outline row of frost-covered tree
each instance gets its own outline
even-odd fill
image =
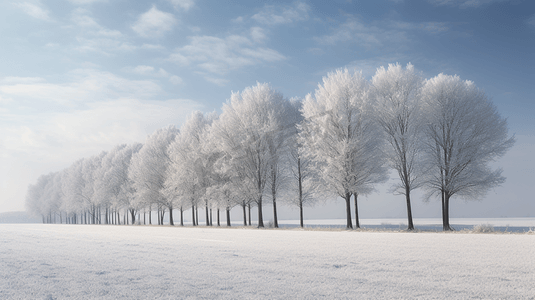
[[[273,226],[278,227],[277,203],[298,206],[303,227],[303,207],[334,196],[340,196],[346,203],[347,227],[353,229],[350,199],[354,200],[356,227],[359,227],[357,197],[373,192],[376,185],[385,181],[391,169],[400,179],[393,189],[406,202],[409,231],[414,229],[411,210],[411,191],[420,188],[426,191],[426,199],[437,197],[442,205],[444,231],[449,229],[449,205],[451,197],[480,198],[491,188],[505,182],[500,169],[492,170],[489,164],[505,154],[514,143],[514,138],[508,135],[507,125],[487,96],[470,81],[463,81],[457,76],[440,75],[426,80],[409,64],[404,68],[398,64],[379,68],[371,80],[365,79],[361,73],[338,70],[327,75],[314,93],[302,99],[286,99],[268,84],[260,84],[231,95],[219,114],[194,112],[180,128],[169,126],[158,130],[149,136],[144,144],[119,145],[107,152],[77,161],[64,170],[39,177],[36,183],[29,186],[26,201],[28,211],[43,216],[43,222],[107,224],[162,224],[166,213],[172,226],[179,217],[182,226],[185,213],[190,213],[193,226],[198,224],[200,209],[208,226],[212,224],[212,216],[219,226],[224,219],[230,227],[230,210],[237,206],[241,207],[244,225],[251,224],[251,206],[258,210],[257,227],[264,227],[263,208],[273,208]],[[157,212],[157,220],[152,220],[152,212]]]

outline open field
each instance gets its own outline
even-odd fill
[[[337,298],[366,299],[389,298],[464,299],[468,298],[535,299],[535,234],[501,234],[366,232],[338,230],[334,231],[233,229],[200,227],[192,228],[144,226],[0,224],[0,299],[127,299],[215,299],[298,299]]]

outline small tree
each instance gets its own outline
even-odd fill
[[[507,121],[500,116],[495,107],[482,91],[477,89],[472,81],[463,81],[457,76],[439,75],[426,81],[422,91],[425,113],[427,117],[426,138],[426,149],[427,161],[432,167],[427,178],[425,187],[428,191],[428,197],[440,194],[442,205],[443,227],[444,231],[451,230],[449,222],[449,202],[451,197],[455,195],[466,198],[480,198],[491,188],[505,182],[501,169],[492,170],[488,164],[504,155],[514,144],[514,137],[508,137]]]

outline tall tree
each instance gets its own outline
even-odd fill
[[[404,70],[400,64],[390,64],[387,69],[380,67],[373,78],[372,82],[375,94],[378,100],[378,118],[390,147],[385,151],[390,167],[396,170],[401,182],[394,186],[394,192],[405,196],[408,222],[408,230],[414,230],[412,215],[410,192],[422,185],[422,178],[423,168],[421,155],[422,127],[419,99],[419,95],[423,80],[414,69],[413,65],[408,64]]]
[[[165,184],[167,193],[172,196],[182,200],[181,203],[189,203],[192,207],[192,219],[197,218],[193,212],[195,206],[204,201],[207,225],[209,225],[209,197],[205,197],[206,190],[210,183],[211,162],[208,154],[204,151],[203,147],[205,131],[208,129],[214,117],[213,115],[206,116],[198,111],[194,111],[188,118],[181,128],[180,132],[170,146],[168,152],[170,159],[170,163]]]
[[[223,107],[221,116],[214,124],[220,148],[223,155],[220,159],[225,159],[235,175],[242,178],[246,181],[243,186],[251,189],[249,193],[258,207],[258,227],[264,227],[262,210],[264,189],[267,183],[271,165],[272,157],[268,146],[273,143],[274,134],[282,129],[282,124],[280,112],[284,101],[283,96],[268,85],[259,83],[255,86],[247,88],[242,92],[233,93],[230,100]]]
[[[454,195],[470,199],[482,197],[490,188],[505,182],[501,169],[492,170],[488,164],[504,155],[514,144],[514,137],[508,137],[507,121],[499,115],[496,108],[482,91],[478,90],[472,81],[463,81],[457,76],[439,75],[426,81],[422,91],[425,113],[427,117],[426,138],[426,154],[432,167],[426,182],[429,197],[433,195],[440,195],[442,204],[443,227],[445,231],[452,230],[449,223],[449,206],[450,198]]]
[[[148,137],[145,143],[139,151],[132,156],[128,174],[130,179],[133,181],[133,186],[140,201],[144,201],[149,207],[153,203],[157,204],[159,211],[162,209],[159,219],[159,224],[163,224],[163,217],[164,209],[168,207],[169,215],[170,225],[174,225],[173,218],[173,199],[165,197],[164,190],[167,170],[170,164],[170,159],[167,149],[178,133],[178,129],[174,126],[170,126],[159,129]]]
[[[321,171],[321,177],[327,189],[343,198],[346,203],[347,228],[353,228],[351,218],[350,201],[351,195],[369,191],[371,186],[386,179],[386,171],[382,151],[383,137],[374,115],[374,99],[370,94],[370,86],[361,73],[350,74],[347,69],[328,74],[315,92],[314,98],[311,94],[306,96],[302,110],[304,120],[300,127],[300,136],[308,157],[314,162],[314,167]]]
[[[300,111],[302,107],[302,101],[299,99],[290,99],[291,109],[288,117],[292,126],[289,128],[291,131],[287,141],[288,148],[284,156],[284,162],[287,166],[285,170],[287,177],[284,197],[286,202],[299,208],[300,227],[304,227],[304,207],[314,205],[318,199],[323,197],[317,174],[312,167],[310,159],[304,153],[303,143],[299,140],[297,126],[303,121],[303,117]]]

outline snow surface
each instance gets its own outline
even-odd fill
[[[480,225],[489,225],[498,231],[519,232],[526,232],[535,228],[535,218],[527,217],[525,218],[450,218],[450,223],[453,228],[457,230],[467,229],[471,229],[475,226]],[[407,229],[407,218],[392,219],[359,219],[362,228],[386,228]],[[442,218],[413,218],[413,222],[416,229],[442,231]],[[341,227],[345,228],[346,224],[346,219],[320,219],[316,220],[305,220],[304,222],[306,227]],[[299,220],[280,220],[279,223],[282,226],[299,226]],[[353,227],[355,224],[353,218]]]
[[[142,299],[337,299],[419,298],[434,299],[498,298],[503,299],[535,299],[535,234],[495,234],[375,232],[349,231],[266,230],[235,228],[187,228],[163,226],[52,225],[31,224],[0,224],[0,299],[121,299],[125,298]]]

